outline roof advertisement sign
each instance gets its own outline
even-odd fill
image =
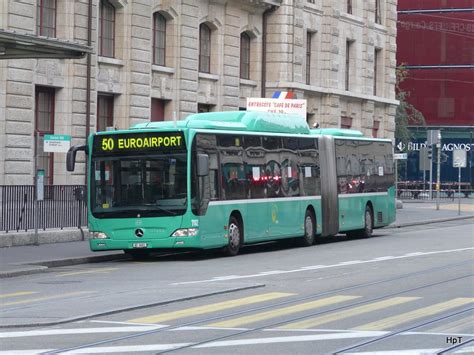
[[[288,99],[266,98],[247,98],[247,111],[260,112],[266,112],[288,114],[296,114],[301,116],[306,119],[307,107],[307,101],[303,99]]]

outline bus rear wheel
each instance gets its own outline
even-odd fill
[[[364,238],[370,238],[373,234],[373,213],[371,208],[368,204],[365,209],[365,219],[364,228],[361,232],[361,237]]]
[[[372,237],[373,233],[373,213],[372,208],[368,205],[366,205],[364,216],[364,228],[360,230],[352,231],[347,233],[347,236],[351,238],[368,238]]]
[[[242,244],[243,236],[242,229],[238,220],[232,215],[229,220],[228,229],[228,244],[224,248],[224,254],[228,256],[234,256],[238,254],[240,250]]]
[[[303,238],[299,238],[299,245],[303,247],[307,247],[313,245],[315,240],[315,233],[316,227],[315,229],[316,222],[315,224],[315,219],[312,212],[310,210],[306,210],[306,212],[304,222],[304,234]]]

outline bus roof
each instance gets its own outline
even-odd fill
[[[310,132],[311,135],[326,135],[342,137],[364,137],[363,133],[359,131],[355,130],[348,129],[332,128],[327,128],[323,129],[311,129]]]
[[[316,136],[328,135],[338,137],[345,137],[364,138],[363,133],[356,130],[336,128],[310,129],[304,117],[293,114],[282,114],[263,112],[239,111],[225,111],[223,112],[213,112],[193,114],[183,120],[177,121],[171,121],[151,122],[138,124],[132,127],[133,130],[149,129],[184,129],[188,128],[210,130],[253,132],[272,133],[301,134]]]
[[[224,112],[215,112],[192,114],[182,121],[176,121],[154,122],[135,125],[133,129],[143,129],[170,128],[174,127],[179,128],[212,129],[238,131],[301,134],[309,134],[309,128],[304,118],[298,115],[286,114],[279,114],[263,112],[235,111],[226,111]]]

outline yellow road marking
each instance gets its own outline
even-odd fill
[[[325,306],[358,298],[361,296],[348,296],[340,295],[295,305],[264,312],[220,322],[209,324],[206,326],[215,327],[233,328],[252,323],[294,313]]]
[[[386,318],[381,320],[362,325],[354,328],[356,330],[382,330],[394,327],[400,324],[406,323],[420,318],[425,317],[439,313],[457,307],[474,302],[474,298],[457,298],[452,300],[440,303],[413,311]]]
[[[140,323],[159,323],[180,318],[203,314],[206,313],[210,313],[232,308],[271,300],[296,295],[292,293],[284,293],[274,292],[260,295],[251,296],[247,297],[223,302],[207,305],[194,307],[177,311],[170,312],[128,320],[127,322]]]
[[[26,300],[17,301],[0,304],[2,307],[28,303],[33,303],[33,302],[49,300],[67,297],[74,296],[76,296],[91,293],[95,293],[92,291],[82,291],[78,292],[74,292],[62,294],[58,295],[33,298]]]
[[[392,306],[412,301],[419,299],[419,297],[396,297],[390,299],[372,303],[370,304],[357,307],[314,318],[308,319],[301,321],[292,323],[279,327],[279,329],[305,329],[346,318],[378,310]]]
[[[75,275],[93,273],[105,273],[119,269],[117,268],[101,268],[103,269],[98,269],[79,271],[71,272],[67,272],[56,275],[56,277],[72,276]]]
[[[7,298],[21,296],[33,294],[35,294],[39,292],[27,291],[22,291],[18,292],[12,293],[0,295],[0,298]]]

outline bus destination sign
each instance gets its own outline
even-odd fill
[[[100,135],[95,135],[93,143],[93,150],[95,155],[124,154],[136,153],[172,151],[185,149],[185,144],[184,137],[182,132],[145,132],[141,133],[112,134]]]

